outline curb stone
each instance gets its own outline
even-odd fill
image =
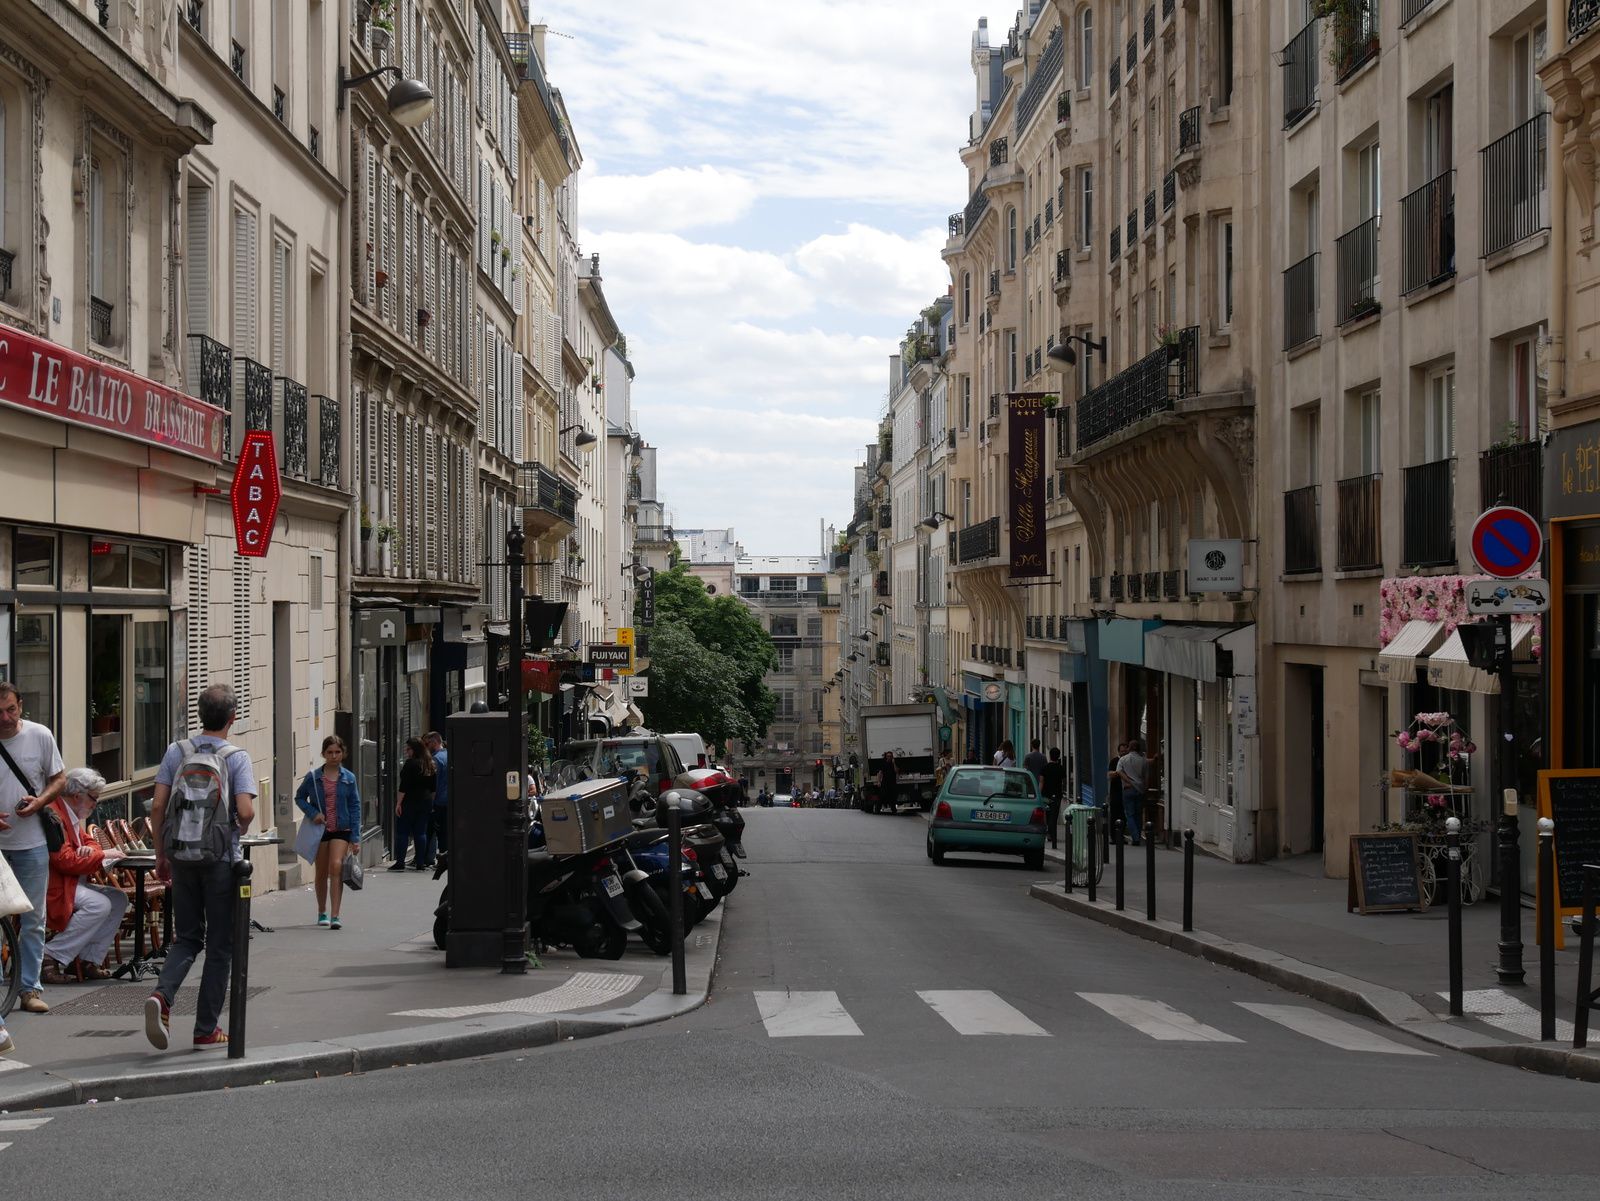
[[[1151,922],[1127,910],[1117,912],[1112,901],[1096,901],[1065,894],[1057,887],[1041,883],[1030,886],[1030,896],[1058,909],[1096,921],[1120,931],[1257,978],[1277,986],[1389,1025],[1437,1046],[1541,1073],[1600,1083],[1600,1053],[1538,1044],[1506,1042],[1436,1015],[1405,993],[1298,960],[1282,953],[1198,931],[1184,932],[1179,924],[1161,919]]]
[[[529,1016],[503,1013],[325,1040],[252,1049],[242,1060],[215,1059],[210,1051],[160,1058],[149,1055],[74,1069],[25,1069],[0,1075],[0,1113],[121,1100],[168,1096],[335,1076],[357,1075],[388,1068],[464,1059],[547,1046],[558,1042],[593,1037],[665,1021],[693,1011],[707,1002],[720,944],[725,900],[686,938],[688,992],[682,997],[672,995],[670,960],[657,989],[624,1008],[594,1012]]]

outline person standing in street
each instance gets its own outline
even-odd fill
[[[880,809],[893,813],[897,811],[899,801],[898,794],[898,768],[892,751],[884,751],[878,776],[879,794],[878,801]]]
[[[1141,846],[1143,807],[1149,764],[1142,751],[1142,741],[1136,737],[1127,743],[1127,751],[1118,762],[1116,770],[1122,781],[1123,809],[1127,826],[1131,833],[1133,846]]]
[[[1047,802],[1047,822],[1052,847],[1059,847],[1059,823],[1065,780],[1065,768],[1059,747],[1051,747],[1049,758],[1041,772],[1041,790]]]
[[[254,821],[257,786],[249,753],[226,742],[237,712],[237,697],[229,686],[215,683],[200,691],[196,707],[203,731],[197,736],[169,744],[157,772],[151,816],[157,879],[169,882],[168,899],[174,918],[174,937],[155,988],[143,1006],[146,1038],[160,1051],[169,1046],[171,1004],[199,953],[206,952],[192,1040],[195,1047],[225,1046],[229,1038],[218,1025],[229,982],[236,896],[233,865],[241,859],[239,836]]]
[[[408,843],[414,843],[413,866],[416,870],[425,870],[427,832],[431,817],[435,794],[436,774],[435,762],[427,752],[421,739],[413,737],[406,741],[407,758],[402,765],[399,783],[400,796],[396,805],[394,861],[388,871],[404,871]]]
[[[1040,787],[1042,793],[1043,773],[1048,761],[1042,751],[1040,740],[1034,739],[1031,743],[1030,751],[1023,758],[1023,767],[1033,775],[1036,785]]]
[[[426,865],[432,867],[438,853],[448,853],[449,829],[449,776],[448,753],[441,735],[436,731],[430,731],[424,738],[425,747],[435,764],[435,789],[428,835]]]
[[[1108,847],[1112,832],[1113,823],[1123,816],[1123,783],[1119,768],[1122,757],[1127,753],[1128,743],[1124,741],[1118,743],[1110,762],[1108,773],[1107,794],[1104,818]],[[1124,839],[1128,832],[1125,828]]]
[[[1014,745],[1008,738],[1001,743],[993,758],[994,765],[1004,768],[1009,768],[1015,766],[1015,756]]]
[[[40,814],[60,793],[67,776],[54,736],[46,726],[23,719],[20,694],[13,683],[0,681],[0,851],[33,908],[19,919],[20,1007],[26,1013],[43,1014],[50,1010],[42,996],[40,976],[44,949],[49,878],[49,854]],[[15,1045],[0,1015],[0,1055],[11,1051]]]
[[[314,889],[318,908],[317,927],[337,930],[342,928],[341,910],[344,860],[348,854],[358,853],[360,848],[361,804],[356,778],[343,764],[347,753],[343,739],[336,735],[328,735],[322,742],[323,765],[308,772],[295,793],[295,805],[323,830],[315,863]]]

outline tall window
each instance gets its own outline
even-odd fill
[[[105,259],[108,251],[106,240],[106,180],[101,158],[97,155],[91,158],[89,166],[88,215],[89,287],[92,296],[102,300],[108,299],[106,292],[107,276]]]
[[[1007,331],[1007,385],[1008,391],[1015,392],[1018,388],[1018,334],[1014,331]]]
[[[291,367],[290,333],[292,321],[290,310],[292,291],[292,248],[281,239],[274,239],[272,264],[271,325],[271,367],[274,375],[289,375]]]
[[[1016,209],[1012,207],[1007,210],[1006,270],[1010,272],[1016,270],[1017,254],[1017,238],[1018,218]]]
[[[961,400],[961,428],[964,432],[969,429],[971,424],[972,394],[972,380],[970,375],[962,375],[961,380],[962,393]]]
[[[1091,86],[1094,60],[1093,47],[1094,43],[1093,14],[1092,8],[1086,6],[1081,11],[1079,17],[1079,53],[1077,79],[1079,89],[1086,89]]]
[[[1510,74],[1510,107],[1513,126],[1520,124],[1548,108],[1547,94],[1537,78],[1536,70],[1547,49],[1547,32],[1545,24],[1539,23],[1513,40],[1513,68]]]
[[[191,177],[188,183],[185,206],[186,243],[184,257],[185,307],[188,334],[211,335],[211,246],[212,188]],[[199,387],[199,380],[189,380],[191,390]]]
[[[1545,401],[1546,378],[1539,370],[1536,351],[1538,339],[1536,335],[1515,340],[1510,349],[1509,412],[1507,434],[1524,441],[1535,439],[1538,435],[1539,414]]]
[[[1424,182],[1436,178],[1453,166],[1453,85],[1447,84],[1427,99],[1425,108],[1424,137]]]
[[[1093,227],[1093,168],[1085,166],[1078,169],[1079,217],[1079,246],[1086,250],[1092,245]]]
[[[1431,372],[1427,377],[1424,401],[1424,462],[1434,462],[1455,457],[1454,439],[1455,369],[1451,366]]]
[[[1217,325],[1220,330],[1231,327],[1234,307],[1234,230],[1231,214],[1217,217],[1215,224],[1217,261]]]
[[[965,325],[971,322],[971,272],[963,272],[961,300],[961,323]]]
[[[235,355],[259,360],[258,273],[257,217],[253,212],[235,209],[233,236],[234,267],[232,285],[232,350]]]
[[[1355,446],[1354,474],[1360,476],[1376,475],[1382,471],[1382,404],[1380,387],[1372,387],[1359,392],[1355,399],[1354,418]]]
[[[1233,0],[1216,0],[1214,35],[1216,39],[1215,58],[1217,76],[1214,85],[1213,109],[1225,107],[1231,103],[1234,70],[1233,55]]]
[[[1381,171],[1380,144],[1376,140],[1358,151],[1358,224],[1381,214]]]

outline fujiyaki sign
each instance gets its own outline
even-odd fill
[[[252,430],[245,433],[232,486],[232,504],[237,552],[240,556],[265,557],[268,551],[281,494],[280,480],[272,434],[265,430]]]

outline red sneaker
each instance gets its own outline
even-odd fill
[[[207,1047],[224,1046],[229,1042],[227,1034],[218,1028],[207,1034],[196,1034],[193,1039],[193,1046],[198,1047]]]
[[[156,993],[152,993],[144,1003],[145,1032],[148,1040],[156,1049],[163,1050],[168,1049],[169,1041],[170,1007],[164,998]]]

